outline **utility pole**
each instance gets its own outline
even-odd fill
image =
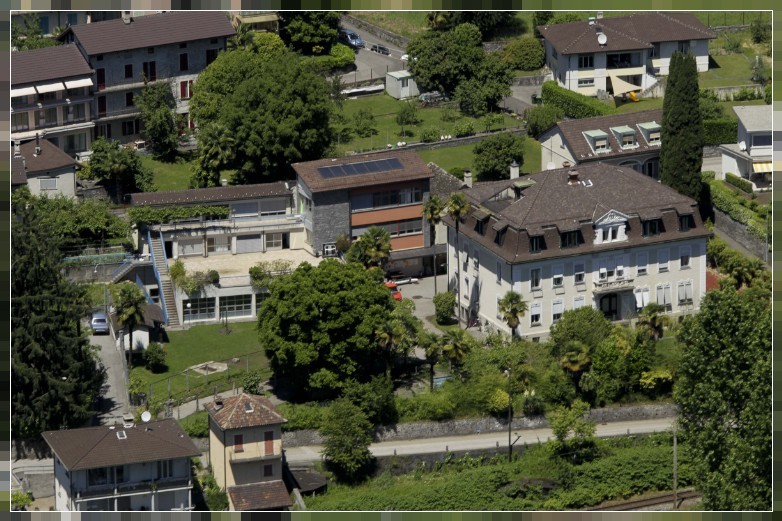
[[[678,509],[677,502],[678,504],[677,497],[677,421],[674,421],[673,426],[673,506],[674,510]]]

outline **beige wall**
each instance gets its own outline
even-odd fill
[[[62,195],[73,198],[76,198],[75,167],[69,167],[52,171],[42,175],[28,175],[27,184],[31,194],[38,196],[45,195],[51,196]],[[56,176],[56,189],[41,189],[41,179],[49,179]]]
[[[564,139],[562,134],[558,127],[555,128],[545,133],[541,136],[541,168],[545,170],[549,162],[553,162],[557,168],[561,168],[564,161],[569,161],[573,164],[577,163],[569,149],[564,143]]]
[[[280,425],[264,426],[229,430],[224,433],[217,428],[210,419],[210,455],[213,471],[218,485],[225,489],[232,486],[237,485],[282,479],[282,442]],[[265,452],[264,432],[273,431],[272,453]],[[242,452],[237,452],[234,443],[236,435],[243,435],[243,448]],[[272,476],[264,477],[264,465],[272,465]],[[223,442],[223,434],[225,438],[225,446]]]

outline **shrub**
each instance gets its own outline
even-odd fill
[[[513,40],[506,46],[503,52],[503,59],[511,68],[526,71],[531,71],[539,69],[543,66],[545,58],[545,51],[542,43],[537,39],[533,37],[524,37]]]
[[[449,174],[463,181],[464,179],[464,169],[461,167],[452,167],[452,168],[448,170]]]
[[[341,254],[347,252],[351,245],[350,237],[343,233],[337,236],[336,240],[335,245],[337,249]]]
[[[640,381],[639,382],[642,389],[646,392],[653,395],[658,394],[663,394],[669,391],[673,381],[673,376],[669,369],[658,369],[660,368],[649,371],[645,371],[641,373]]]
[[[277,408],[281,415],[286,418],[287,422],[281,428],[285,431],[292,431],[310,429],[320,429],[323,415],[325,408],[315,402],[301,404],[283,403],[277,406]]]
[[[208,413],[205,411],[200,411],[182,419],[179,422],[185,432],[192,438],[204,438],[209,436],[209,426]]]
[[[442,293],[439,293],[433,297],[433,303],[435,307],[436,318],[437,324],[444,324],[449,322],[453,316],[454,312],[454,307],[456,303],[456,299],[454,294],[450,292],[446,292]]]
[[[457,137],[464,137],[472,135],[475,133],[473,124],[472,120],[467,119],[463,119],[454,124],[454,135]]]
[[[354,116],[354,127],[357,134],[362,137],[369,137],[378,133],[377,132],[374,116],[369,109],[361,108]]]
[[[311,57],[312,63],[316,69],[327,70],[331,70],[340,69],[349,66],[355,62],[355,52],[349,47],[342,44],[334,44],[331,48],[330,54],[326,55],[316,56]]]
[[[212,284],[219,284],[220,278],[219,272],[215,270],[209,270],[207,273],[207,277],[208,281]]]
[[[11,503],[13,511],[22,511],[26,509],[33,501],[30,493],[19,490],[14,490],[11,495]]]
[[[447,122],[454,122],[460,118],[459,112],[451,107],[444,107],[441,112],[441,120]]]
[[[230,214],[228,206],[208,206],[204,205],[188,206],[179,206],[153,207],[142,205],[128,209],[128,218],[133,225],[139,226],[145,224],[156,224],[167,223],[178,220],[192,219],[201,217],[208,218],[227,218]]]
[[[530,417],[543,415],[545,411],[545,405],[543,400],[539,397],[534,394],[529,395],[524,397],[522,409],[524,416]]]
[[[749,194],[753,194],[753,188],[751,182],[742,178],[731,173],[726,173],[725,180],[727,183],[732,185]]]
[[[733,33],[727,32],[722,35],[723,44],[722,47],[727,54],[733,54],[741,52],[741,47],[742,39],[740,35]]]
[[[612,114],[616,111],[608,105],[594,98],[588,97],[561,87],[554,81],[546,81],[542,87],[542,98],[544,103],[559,107],[567,117],[578,119]]]
[[[750,28],[751,35],[753,43],[763,43],[767,42],[771,40],[771,24],[758,19],[751,23]]]
[[[452,419],[455,413],[455,405],[451,397],[448,393],[441,391],[422,394],[409,398],[397,398],[397,408],[401,421],[442,421]]]
[[[537,138],[545,131],[564,118],[564,113],[562,109],[553,105],[537,105],[526,111],[525,116],[527,123],[527,129],[530,135]]]
[[[496,416],[500,416],[507,413],[509,404],[509,395],[505,390],[497,388],[489,397],[487,404],[487,409],[489,413]]]
[[[749,101],[762,98],[762,96],[756,88],[743,87],[732,95],[732,101]]]
[[[725,143],[735,142],[738,131],[738,124],[737,120],[726,118],[703,121],[704,133],[704,145],[716,146]]]
[[[425,129],[421,133],[421,141],[425,143],[429,143],[438,141],[441,134],[437,127],[430,127]]]
[[[244,392],[255,394],[261,394],[262,390],[261,388],[264,381],[265,381],[264,374],[261,370],[255,370],[245,373],[242,377],[241,382]]]
[[[144,351],[142,357],[146,368],[150,370],[151,372],[156,373],[164,372],[167,368],[166,363],[166,352],[163,346],[159,343],[152,341]]]
[[[204,500],[209,511],[223,511],[228,509],[229,505],[228,498],[226,492],[219,487],[210,469],[208,473],[204,474],[199,481],[203,494]]]

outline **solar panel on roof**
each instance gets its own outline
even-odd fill
[[[354,168],[352,164],[344,164],[346,165],[342,165],[342,169],[345,173],[346,176],[355,175],[358,173]]]
[[[368,173],[368,168],[366,163],[357,163],[353,165],[354,168],[358,174],[363,174]]]
[[[388,159],[376,160],[357,163],[350,163],[341,165],[327,166],[318,168],[318,172],[323,179],[328,179],[358,175],[404,169],[398,158],[390,158]]]
[[[402,169],[402,167],[401,163],[398,158],[391,158],[387,160],[387,162],[390,166],[389,170],[390,169]]]

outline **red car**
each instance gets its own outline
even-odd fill
[[[387,282],[386,281],[385,286],[389,288],[392,293],[392,298],[393,296],[394,300],[401,301],[403,297],[401,293],[398,288],[397,284],[394,282]]]

